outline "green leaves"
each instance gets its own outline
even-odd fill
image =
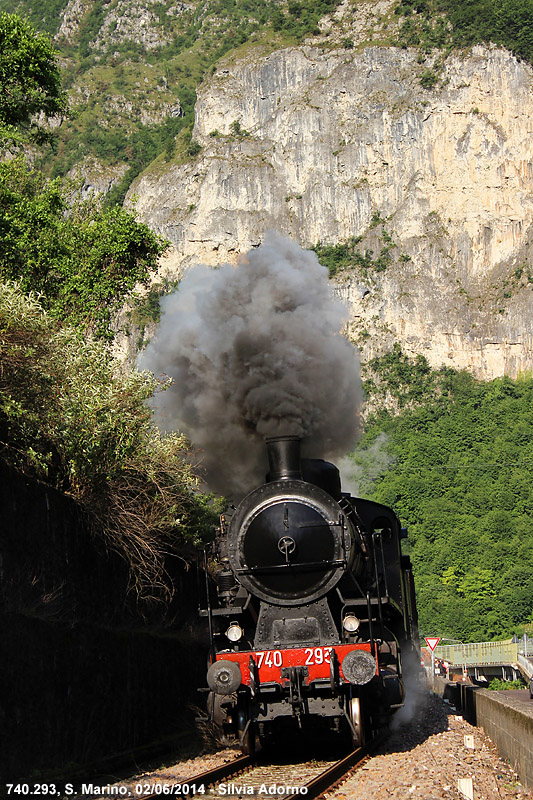
[[[357,247],[363,237],[352,237],[345,242],[334,245],[327,245],[319,242],[312,248],[316,253],[320,263],[328,268],[331,278],[340,272],[350,269],[355,271],[363,277],[368,277],[369,272],[380,272],[385,271],[392,261],[392,256],[390,252],[396,245],[392,242],[381,248],[379,255],[374,259],[374,250],[366,248],[362,253]]]
[[[67,252],[58,269],[63,279],[50,306],[51,313],[74,324],[89,324],[97,335],[112,339],[113,334],[110,327],[112,316],[121,306],[125,298],[138,283],[148,285],[150,275],[156,271],[158,257],[167,247],[166,243],[145,225],[137,222],[132,214],[117,206],[105,210],[80,204],[62,228],[67,246]]]
[[[424,3],[413,0],[400,0],[394,12],[403,18],[399,39],[406,45],[420,45],[423,50],[427,52],[434,48],[464,47],[483,42],[501,45],[531,63],[533,59],[533,0],[471,0],[459,3],[454,0],[428,0]],[[427,88],[433,88],[439,76],[427,68],[422,76],[421,84]]]
[[[113,339],[112,319],[137,284],[148,285],[150,275],[156,271],[159,256],[166,250],[167,243],[127,211],[117,206],[103,210],[94,200],[66,203],[76,188],[57,180],[46,183],[41,175],[32,171],[22,157],[0,165],[0,278],[20,281],[23,290],[42,292],[42,303],[52,316],[72,324],[81,326],[104,338]]]
[[[1,12],[0,18],[0,122],[2,138],[7,138],[15,131],[25,131],[35,140],[47,134],[35,120],[35,116],[41,113],[48,118],[66,113],[68,106],[67,96],[61,88],[61,79],[56,52],[47,36],[37,33],[28,22],[15,15]]]
[[[530,523],[533,511],[533,379],[525,375],[515,381],[505,377],[486,383],[475,380],[471,375],[447,369],[431,370],[422,357],[408,359],[397,345],[390,353],[369,363],[371,400],[382,410],[367,422],[367,430],[353,458],[365,468],[360,482],[365,492],[379,501],[393,505],[409,532],[410,552],[414,567],[422,630],[434,631],[464,640],[479,640],[508,637],[533,615],[533,579],[529,567],[533,560],[533,535]]]
[[[436,373],[432,373],[426,358],[419,354],[412,360],[403,353],[399,344],[395,343],[392,350],[379,357],[372,359],[364,370],[365,382],[364,387],[366,392],[382,402],[390,400],[401,408],[425,398],[435,389],[437,378]],[[421,415],[420,424],[425,424],[423,415]],[[441,376],[445,375],[444,371]]]
[[[71,327],[61,326],[43,310],[36,295],[25,296],[15,283],[0,283],[0,457],[16,468],[73,495],[93,518],[96,532],[129,562],[133,581],[141,592],[163,580],[164,553],[181,549],[185,540],[196,544],[211,534],[217,508],[211,497],[201,494],[187,439],[179,433],[163,435],[155,428],[146,401],[163,388],[150,372],[128,371],[113,358],[107,345]]]
[[[151,374],[126,369],[114,360],[104,340],[113,339],[112,319],[138,284],[147,287],[167,244],[125,209],[113,205],[104,209],[95,199],[80,200],[80,187],[57,179],[48,182],[22,157],[0,160],[0,457],[13,466],[74,496],[86,509],[94,523],[94,531],[127,560],[137,593],[160,597],[170,594],[164,571],[166,554],[182,549],[184,540],[198,542],[210,533],[214,517],[212,498],[199,493],[188,442],[179,432],[163,437],[153,425],[147,401],[162,387]],[[0,14],[0,137],[19,144],[40,138],[41,130],[34,121],[35,115],[53,116],[66,110],[66,96],[60,91],[56,55],[47,39],[15,16]]]

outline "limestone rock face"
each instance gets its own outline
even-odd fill
[[[169,43],[169,39],[162,34],[158,16],[153,9],[155,5],[160,12],[158,0],[118,0],[108,8],[104,8],[103,23],[96,36],[90,45],[92,49],[99,50],[133,40],[142,45],[149,51]],[[79,33],[80,21],[94,3],[89,0],[69,0],[61,14],[61,23],[56,37],[58,41],[74,43]],[[168,15],[175,16],[183,11],[188,6],[180,1],[164,12]]]
[[[56,38],[60,41],[70,44],[74,43],[79,32],[79,27],[81,19],[88,10],[90,6],[89,0],[69,0],[61,15],[61,23]]]
[[[126,164],[119,164],[112,168],[108,166],[103,167],[101,163],[96,159],[91,157],[87,157],[68,172],[68,177],[80,185],[80,196],[83,200],[100,195],[104,196],[121,180],[127,169]]]
[[[140,2],[136,0],[119,0],[106,16],[103,24],[93,44],[96,49],[100,49],[109,44],[119,44],[130,40],[140,42],[148,51],[168,43],[167,39],[161,36],[157,23],[157,18],[150,6],[156,5],[158,0],[144,0]]]
[[[351,304],[353,336],[366,359],[399,340],[407,353],[423,353],[432,364],[465,367],[484,379],[533,367],[533,339],[530,316],[533,287],[533,267],[528,251],[533,245],[533,93],[531,68],[502,49],[476,47],[468,54],[449,56],[440,69],[438,85],[430,91],[421,87],[420,78],[433,62],[418,63],[418,51],[397,48],[333,49],[305,46],[258,56],[257,50],[210,77],[199,91],[193,137],[203,147],[197,158],[186,164],[167,163],[143,175],[132,188],[141,217],[173,242],[176,271],[194,262],[222,263],[261,243],[266,230],[274,228],[308,247],[320,242],[333,244],[361,236],[361,252],[372,248],[375,257],[388,241],[390,258],[385,269],[361,268],[339,274],[336,289]]]

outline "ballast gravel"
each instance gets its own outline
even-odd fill
[[[410,721],[396,726],[391,735],[375,754],[369,758],[335,789],[326,794],[327,800],[380,800],[384,798],[398,800],[522,800],[533,800],[533,793],[523,787],[511,767],[500,758],[495,746],[480,728],[475,728],[454,712],[439,696],[424,693]],[[200,773],[233,760],[240,754],[235,748],[216,749],[211,747],[207,751],[156,770],[144,773],[120,784],[130,790],[130,797],[139,796],[139,785],[149,786],[153,790],[178,783]],[[245,784],[247,778],[243,777],[234,783]],[[205,797],[218,797],[207,790]],[[229,791],[234,800],[237,792]]]
[[[496,747],[480,728],[474,727],[457,715],[437,696],[428,695],[420,705],[412,721],[397,728],[380,750],[339,787],[327,795],[332,800],[380,800],[384,798],[398,800],[464,800],[470,798],[479,800],[525,800],[533,797],[520,783],[514,771],[500,758]]]

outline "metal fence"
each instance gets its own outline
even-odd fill
[[[529,679],[533,678],[533,659],[529,658],[519,654],[518,659],[518,663],[522,671]]]

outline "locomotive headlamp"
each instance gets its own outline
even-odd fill
[[[349,633],[355,633],[359,628],[360,624],[360,620],[353,614],[347,614],[343,619],[343,626],[345,630]]]
[[[230,641],[235,642],[239,641],[243,635],[243,631],[237,622],[232,622],[228,628],[226,632],[226,636]]]

